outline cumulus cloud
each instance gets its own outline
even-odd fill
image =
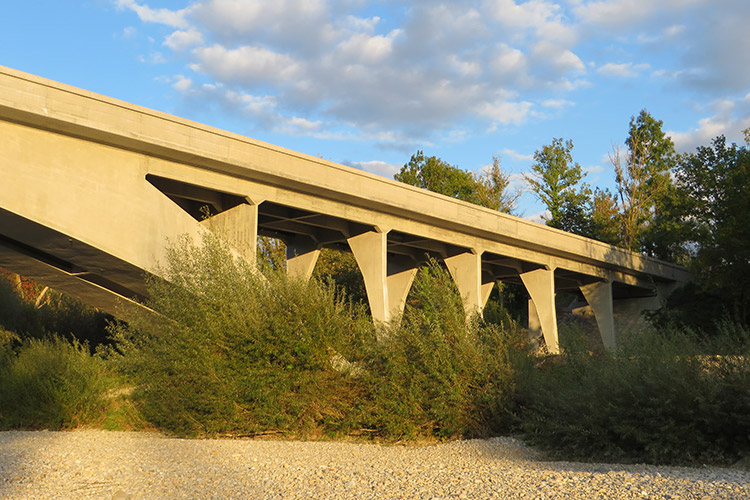
[[[508,148],[503,149],[501,153],[503,157],[507,157],[517,161],[525,161],[530,162],[534,160],[533,154],[522,154],[515,150]]]
[[[709,145],[714,138],[723,134],[729,142],[742,143],[744,139],[742,131],[750,127],[750,93],[743,98],[735,100],[724,99],[715,101],[707,111],[713,114],[700,119],[697,126],[686,131],[670,131],[666,132],[672,139],[678,152],[693,152],[698,146]]]
[[[179,30],[174,32],[165,39],[164,45],[178,52],[186,50],[186,49],[200,44],[204,42],[203,34],[199,31],[192,28],[188,30]]]
[[[350,166],[376,174],[384,177],[391,178],[397,173],[399,172],[401,167],[383,161],[373,160],[374,161],[352,162],[346,163]]]
[[[387,11],[395,16],[385,20],[368,12],[362,2],[347,0],[198,0],[181,10],[157,9],[137,0],[116,0],[118,7],[135,12],[144,22],[158,23],[175,28],[163,41],[163,45],[188,59],[192,92],[199,88],[194,82],[203,81],[223,90],[205,95],[224,107],[230,90],[238,96],[262,96],[274,100],[272,119],[266,106],[262,118],[281,130],[345,135],[346,129],[361,137],[389,137],[424,143],[434,136],[459,141],[466,132],[465,120],[471,120],[480,131],[542,118],[537,107],[556,107],[516,97],[522,92],[552,88],[563,92],[577,87],[576,79],[587,70],[576,49],[577,32],[561,6],[552,1],[468,0],[406,3],[398,0]]]
[[[389,1],[375,9],[362,0],[195,0],[182,9],[151,8],[148,0],[113,0],[120,9],[134,12],[144,23],[158,23],[171,28],[160,42],[186,64],[184,79],[172,83],[184,95],[200,93],[213,105],[251,116],[256,123],[285,133],[347,139],[377,138],[387,148],[438,140],[459,141],[470,131],[493,131],[503,127],[547,119],[575,104],[571,93],[583,87],[601,84],[602,77],[631,79],[648,75],[670,85],[723,92],[728,89],[750,88],[750,73],[737,57],[750,51],[750,37],[745,36],[750,3],[745,0],[725,0],[727,8],[718,9],[708,0],[525,0]],[[713,129],[707,121],[692,132]]]
[[[607,63],[597,68],[597,72],[607,77],[630,78],[635,78],[639,76],[644,72],[650,68],[650,65],[645,63],[637,64],[630,62],[626,63]]]
[[[184,28],[188,26],[188,22],[186,16],[189,11],[187,8],[175,11],[165,8],[153,9],[144,4],[140,4],[133,0],[117,0],[116,4],[119,9],[125,9],[130,10],[136,13],[142,22],[158,23],[177,28]]]

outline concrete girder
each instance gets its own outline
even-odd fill
[[[531,298],[529,310],[530,315],[529,326],[536,328],[537,323],[543,335],[549,352],[553,354],[559,354],[559,343],[555,302],[554,270],[542,269],[533,270],[519,275]]]

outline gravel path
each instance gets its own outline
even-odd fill
[[[540,461],[534,452],[512,438],[474,440],[427,446],[385,446],[344,442],[299,442],[256,440],[187,440],[167,438],[154,434],[86,430],[70,432],[0,432],[0,499],[101,499],[105,500],[176,499],[402,499],[486,498],[561,499],[631,498],[682,499],[750,499],[750,472],[716,468],[698,469],[667,467],[590,464]]]

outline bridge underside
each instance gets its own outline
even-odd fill
[[[595,318],[606,348],[615,348],[615,317],[630,321],[642,311],[659,307],[659,294],[688,279],[681,269],[612,247],[319,160],[139,109],[59,88],[47,82],[42,90],[37,82],[19,83],[0,73],[0,265],[123,317],[147,294],[144,284],[145,273],[158,274],[169,243],[186,234],[197,240],[206,230],[218,233],[245,259],[254,263],[258,235],[277,237],[287,243],[287,272],[305,279],[310,277],[322,247],[351,251],[362,273],[373,318],[377,322],[389,322],[400,316],[417,268],[431,258],[443,262],[452,275],[469,314],[481,312],[496,281],[522,284],[529,293],[529,328],[542,334],[551,353],[558,351],[556,292],[571,291],[581,295]],[[6,102],[15,99],[19,85],[30,95],[44,94],[44,101],[21,112]]]

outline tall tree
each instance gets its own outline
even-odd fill
[[[750,226],[747,222],[750,206],[750,150],[748,146],[727,145],[724,136],[714,139],[712,146],[700,146],[696,152],[682,157],[676,172],[677,186],[682,208],[683,244],[695,252],[693,267],[704,289],[714,291],[718,290],[732,318],[746,325],[750,325]]]
[[[564,141],[560,138],[553,138],[552,143],[544,146],[534,154],[535,162],[532,166],[532,174],[524,175],[532,190],[546,206],[550,214],[546,221],[547,225],[579,234],[584,234],[588,233],[586,213],[586,205],[591,193],[590,188],[581,182],[585,175],[578,163],[573,163],[572,154],[573,144],[571,140]]]
[[[426,157],[422,151],[417,151],[394,177],[395,180],[458,199],[503,212],[510,213],[514,207],[517,196],[511,193],[509,189],[509,176],[502,171],[499,158],[493,157],[493,164],[481,174],[474,174],[454,166],[435,156]]]
[[[668,195],[671,183],[670,172],[676,164],[677,158],[672,140],[662,132],[663,121],[654,119],[644,108],[637,117],[631,118],[628,136],[626,140],[626,152],[616,147],[610,158],[615,168],[617,192],[621,206],[621,238],[623,246],[632,250],[643,250],[644,237],[652,221],[656,219]]]
[[[607,243],[614,245],[620,245],[620,215],[617,197],[607,189],[595,188],[587,209],[588,229],[586,236]]]

